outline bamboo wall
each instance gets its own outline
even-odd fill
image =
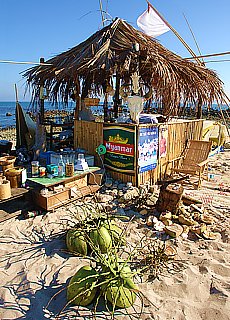
[[[179,157],[182,153],[185,147],[186,143],[188,139],[195,140],[202,140],[203,120],[188,120],[184,121],[171,123],[168,123],[168,133],[167,150],[167,154],[165,158],[159,159],[159,162],[157,175],[157,179],[163,179],[165,174],[169,174],[171,166],[168,165],[168,161]]]
[[[139,185],[149,181],[152,185],[158,180],[164,179],[165,174],[170,174],[170,165],[168,165],[168,161],[180,156],[184,149],[188,139],[201,140],[202,138],[203,120],[187,120],[179,122],[169,123],[168,124],[167,154],[165,158],[161,158],[156,169],[138,174],[138,172],[133,176],[129,174],[119,173],[120,172],[110,171],[112,177],[117,180],[121,180],[125,182],[131,182],[135,185]],[[83,148],[87,150],[89,154],[95,155],[95,165],[101,166],[100,160],[96,152],[96,147],[103,143],[103,123],[97,122],[99,123],[93,122],[75,120],[74,131],[74,144],[75,148]]]
[[[79,120],[75,120],[74,125],[74,148],[84,148],[90,154],[95,156],[95,165],[101,166],[101,162],[96,152],[96,148],[101,144],[103,143],[103,123],[101,122],[85,121]]]

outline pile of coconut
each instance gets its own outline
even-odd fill
[[[66,232],[65,237],[66,247],[70,255],[83,258],[85,265],[78,270],[72,277],[66,287],[62,289],[67,291],[67,301],[63,309],[59,311],[58,316],[62,316],[68,309],[68,305],[75,305],[78,312],[86,309],[94,315],[100,309],[104,306],[104,311],[107,315],[107,319],[113,319],[118,309],[123,310],[123,314],[135,314],[140,315],[143,311],[143,301],[147,299],[139,287],[139,282],[153,281],[164,269],[167,273],[168,270],[178,272],[184,265],[175,259],[176,251],[173,247],[153,237],[150,230],[146,227],[146,232],[143,232],[136,243],[130,241],[130,226],[133,225],[133,219],[123,216],[118,216],[111,213],[98,211],[95,208],[94,212],[84,219],[80,219],[71,225]],[[50,302],[60,293],[56,293],[50,301]]]

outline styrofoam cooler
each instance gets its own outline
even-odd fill
[[[93,167],[94,165],[94,156],[92,155],[85,155],[85,159],[89,167]]]

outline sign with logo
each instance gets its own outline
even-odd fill
[[[105,124],[103,130],[103,136],[104,144],[106,148],[106,153],[104,158],[104,162],[105,166],[113,170],[125,173],[134,173],[135,155],[135,126],[113,126]]]
[[[156,168],[158,159],[158,127],[154,126],[150,127],[140,127],[139,129],[138,144],[138,159],[139,173],[140,173],[151,170]]]

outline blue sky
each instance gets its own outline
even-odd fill
[[[101,18],[99,10],[99,0],[67,0],[63,1],[57,0],[41,0],[37,1],[21,0],[0,0],[0,60],[27,61],[37,61],[43,56],[46,60],[78,44],[102,27]],[[156,0],[151,2],[166,19],[179,33],[198,55],[196,47],[183,15],[185,15],[195,35],[202,54],[207,54],[230,51],[230,25],[229,21],[230,1],[226,0],[215,1],[211,0],[195,0],[191,1],[177,0]],[[0,101],[15,101],[14,82],[18,87],[20,101],[26,101],[30,99],[29,94],[24,98],[24,80],[20,73],[28,68],[28,65],[0,64]],[[118,17],[122,18],[137,28],[136,19],[147,7],[146,0],[103,0],[104,9],[108,6],[108,12],[113,18]],[[161,44],[183,57],[191,56],[171,31],[157,38]],[[230,97],[230,61],[226,62],[207,63],[207,67],[216,71],[225,85],[226,92]],[[230,60],[230,55],[216,58],[208,58],[207,61],[214,60]]]

